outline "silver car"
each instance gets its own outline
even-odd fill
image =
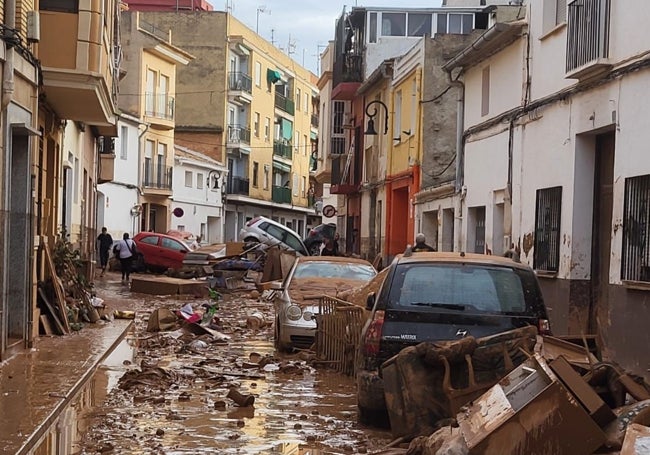
[[[276,316],[275,321],[275,347],[281,351],[288,351],[297,348],[308,348],[315,342],[316,322],[314,316],[318,311],[318,300],[324,295],[336,297],[353,289],[363,286],[378,273],[368,261],[352,258],[328,256],[314,256],[312,257],[298,257],[281,285],[276,288],[276,296],[274,300]]]
[[[279,245],[286,249],[293,251],[305,256],[309,255],[308,251],[298,234],[289,228],[277,222],[262,216],[250,219],[240,231],[239,238],[247,243],[257,243],[264,248],[272,246]]]

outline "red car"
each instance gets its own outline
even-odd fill
[[[173,269],[181,269],[185,255],[192,250],[185,242],[177,237],[153,232],[141,232],[133,237],[137,247],[138,252],[143,256],[146,268],[152,271],[158,271],[163,272],[170,268]]]

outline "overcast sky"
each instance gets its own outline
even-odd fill
[[[208,0],[216,10],[225,10],[228,3],[234,16],[255,31],[259,22],[258,33],[267,40],[286,51],[290,39],[293,46],[292,58],[316,74],[319,68],[318,55],[329,40],[333,39],[336,20],[340,15],[345,5],[348,11],[352,6],[385,7],[440,7],[441,0],[352,0],[348,1],[334,0]],[[258,13],[258,9],[266,10]]]

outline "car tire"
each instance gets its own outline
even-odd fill
[[[308,250],[310,255],[313,256],[320,256],[321,252],[321,242],[315,242],[309,246]]]

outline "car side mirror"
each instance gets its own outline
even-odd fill
[[[375,302],[375,293],[373,292],[367,296],[366,305],[366,309],[370,311],[373,309]]]

